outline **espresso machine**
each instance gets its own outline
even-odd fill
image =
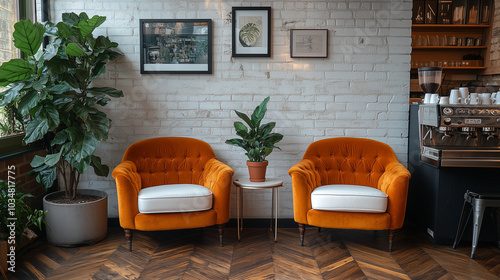
[[[453,105],[421,104],[418,110],[420,157],[422,161],[433,165],[437,167],[475,167],[496,168],[500,168],[500,105],[473,105],[463,104]],[[497,171],[500,176],[500,169]]]
[[[421,229],[434,243],[451,245],[455,237],[462,207],[464,202],[464,193],[468,190],[479,193],[500,193],[500,105],[449,105],[427,104],[411,104],[410,110],[409,151],[408,168],[411,173],[406,215],[407,221]],[[494,223],[489,214],[485,214],[480,236],[480,242],[496,242]],[[472,225],[470,221],[468,227],[465,231],[462,240],[471,240]],[[488,207],[487,212],[492,211]]]
[[[456,233],[464,200],[464,193],[468,190],[479,193],[500,193],[500,105],[471,105],[466,103],[448,105],[419,103],[410,105],[409,153],[408,168],[411,173],[406,216],[407,222],[422,230],[433,242],[440,244],[452,244]],[[485,213],[480,236],[480,242],[496,242],[494,223],[490,216]],[[462,240],[471,240],[472,230],[470,221],[469,228],[465,230]]]

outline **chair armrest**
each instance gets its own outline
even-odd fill
[[[228,222],[230,213],[230,200],[232,181],[232,177],[234,172],[229,166],[214,158],[211,158],[205,165],[204,171],[200,177],[199,184],[204,186],[211,190],[213,194],[213,208],[217,213],[217,224],[224,224]]]
[[[388,206],[387,211],[391,217],[391,224],[390,229],[397,229],[402,227],[404,220],[406,207],[408,191],[409,180],[411,176],[407,168],[398,162],[397,161],[388,164],[385,171],[381,176],[378,183],[378,189],[382,191],[388,195]]]
[[[294,218],[297,223],[307,224],[307,212],[312,208],[311,203],[311,194],[313,190],[321,185],[321,178],[319,174],[315,169],[314,163],[308,159],[303,159],[291,167],[288,172],[292,180],[293,200]]]
[[[141,188],[141,178],[134,163],[130,161],[124,161],[117,166],[113,171],[112,175],[116,182],[120,225],[124,228],[131,229],[135,229],[135,216],[139,213],[138,206],[138,195]]]

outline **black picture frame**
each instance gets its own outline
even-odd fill
[[[328,58],[328,29],[290,29],[290,56],[293,58]]]
[[[271,7],[232,7],[232,57],[271,57]]]
[[[211,19],[140,19],[140,44],[141,48],[140,59],[140,74],[212,74],[212,23]]]

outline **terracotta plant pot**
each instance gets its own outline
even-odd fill
[[[253,162],[247,161],[248,170],[249,170],[250,181],[253,182],[264,182],[265,180],[266,169],[268,164],[268,161],[258,162]]]

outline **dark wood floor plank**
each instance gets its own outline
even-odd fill
[[[311,248],[308,246],[300,246],[298,230],[294,229],[280,229],[278,240],[275,244],[272,236],[270,239],[275,273],[275,279],[305,279],[309,280],[318,279],[323,279],[319,268],[313,255]]]
[[[460,251],[454,250],[450,247],[446,247],[444,246],[437,248],[435,246],[423,245],[422,247],[424,251],[440,264],[441,266],[458,279],[470,279],[471,276],[474,279],[491,280],[498,279],[498,277],[490,272],[489,270],[479,264],[468,255],[463,254]],[[463,270],[465,266],[468,270]]]
[[[321,273],[324,279],[366,279],[365,275],[348,251],[344,244],[341,240],[337,240],[333,230],[325,230],[318,232],[310,229],[306,236],[306,242],[308,246],[310,246]]]
[[[401,249],[392,253],[393,257],[411,279],[456,279],[433,259],[420,247],[415,248],[407,247],[409,248]]]
[[[245,241],[235,244],[229,277],[229,279],[274,279],[274,271],[273,262],[269,240],[269,236],[268,229],[245,229],[242,238]]]
[[[226,236],[223,248],[219,244],[219,235],[217,231],[211,230],[205,230],[196,240],[193,252],[190,257],[190,261],[184,275],[184,279],[227,279],[229,276],[233,253],[233,244],[236,240],[231,240]]]
[[[169,243],[163,243],[159,246],[138,279],[181,279],[185,272],[189,264],[191,255],[194,248],[194,244],[188,244],[185,242],[173,242]]]
[[[96,244],[89,246],[85,246],[74,248],[78,250],[70,257],[57,269],[47,275],[47,279],[91,279],[92,275],[98,271],[101,265],[105,263],[110,255],[123,243],[123,237],[115,231],[111,231],[108,235],[106,239]],[[58,248],[58,250],[63,250],[63,248]]]
[[[370,247],[351,242],[345,242],[348,250],[363,272],[368,278],[375,279],[410,279],[396,261],[392,257],[390,253]]]

